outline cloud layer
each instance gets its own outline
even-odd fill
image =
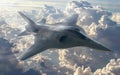
[[[10,72],[14,75],[18,71],[20,72],[20,75],[30,74],[35,73],[40,75],[41,74],[54,75],[52,74],[59,75],[87,75],[93,75],[104,74],[109,75],[113,74],[117,75],[119,74],[120,66],[120,46],[119,48],[120,40],[119,42],[120,34],[119,36],[120,30],[120,25],[119,17],[115,17],[119,15],[120,14],[113,14],[109,12],[103,8],[98,6],[93,6],[89,3],[86,1],[79,1],[81,2],[75,1],[73,1],[68,3],[66,7],[63,11],[51,6],[46,5],[40,10],[35,10],[23,11],[23,12],[37,23],[40,24],[42,19],[45,18],[46,20],[46,24],[53,24],[66,21],[67,17],[68,17],[75,13],[79,14],[79,17],[76,24],[84,29],[87,35],[88,35],[92,38],[100,42],[104,45],[108,47],[114,51],[110,52],[104,52],[93,50],[89,48],[81,47],[72,48],[60,50],[48,50],[32,58],[25,61],[19,61],[18,56],[19,58],[20,53],[25,50],[33,44],[34,36],[30,35],[22,37],[17,37],[17,36],[24,28],[27,24],[21,17],[18,13],[15,12],[15,14],[8,12],[10,13],[3,13],[1,14],[0,27],[0,31],[1,37],[7,40],[12,43],[13,43],[14,46],[9,46],[6,50],[6,47],[4,47],[8,44],[0,44],[0,48],[3,47],[2,50],[7,52],[7,49],[11,48],[10,53],[13,56],[14,60],[6,61],[11,63],[6,63],[4,64],[9,66],[8,67],[12,65],[14,67],[9,71],[3,71],[3,73],[3,75],[8,75],[4,73]],[[2,58],[6,55],[2,54],[4,55],[0,56]],[[3,43],[6,41],[2,39]],[[14,65],[10,62],[16,63]],[[17,71],[13,71],[13,70],[17,70]],[[2,71],[2,70],[0,70],[1,73]],[[15,66],[18,65],[18,67]]]

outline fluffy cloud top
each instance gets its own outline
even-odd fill
[[[79,67],[75,70],[74,75],[119,75],[120,71],[119,73],[120,69],[120,59],[114,60],[116,59],[111,59],[109,63],[104,67],[102,69],[98,69],[94,72],[92,72],[90,67],[85,68],[83,67]]]
[[[112,16],[112,20],[113,20],[120,24],[120,13],[114,13]]]
[[[34,74],[39,75],[39,72],[36,71],[32,69],[28,71],[23,74],[23,70],[22,66],[24,65],[20,65],[19,62],[13,54],[12,50],[11,50],[13,45],[8,42],[7,40],[0,38],[0,75],[11,75],[9,74],[13,75],[17,75],[15,74],[20,75],[33,75]]]

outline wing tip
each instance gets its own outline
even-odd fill
[[[106,50],[103,50],[109,52],[113,51],[107,48]]]
[[[24,60],[28,59],[23,56],[20,56],[19,59],[20,60],[24,61]]]
[[[17,12],[22,16],[25,15],[20,11]]]
[[[112,52],[112,50],[102,45],[101,46],[98,50],[100,51],[111,52]]]

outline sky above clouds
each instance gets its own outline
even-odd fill
[[[2,9],[0,11],[0,75],[17,75],[15,74],[24,75],[81,75],[96,75],[100,74],[107,75],[119,75],[120,71],[120,39],[119,41],[120,35],[119,36],[120,30],[120,14],[119,12],[114,14],[114,13],[109,11],[109,10],[104,9],[105,6],[113,4],[113,5],[109,7],[112,12],[114,7],[115,9],[113,10],[119,11],[115,8],[119,7],[115,5],[116,1],[119,5],[119,0],[114,0],[108,1],[110,0],[104,0],[104,2],[100,0],[90,0],[78,2],[73,1],[74,2],[67,3],[67,1],[71,1],[72,0],[57,0],[60,2],[58,3],[57,4],[56,0],[35,0],[37,1],[31,0],[11,0],[13,1],[8,0],[4,0],[0,2],[0,6]],[[39,54],[32,58],[25,61],[20,61],[18,58],[20,54],[30,46],[34,43],[33,42],[34,37],[31,35],[20,37],[16,36],[24,29],[27,24],[25,20],[16,12],[13,12],[19,10],[18,7],[22,9],[20,10],[26,15],[37,23],[41,23],[41,19],[45,17],[47,21],[46,24],[51,24],[58,23],[65,20],[67,16],[68,18],[72,13],[76,13],[79,14],[79,17],[76,24],[84,29],[87,35],[113,50],[113,52],[104,52],[93,50],[88,48],[80,47],[73,48],[60,50],[53,50],[55,49],[47,50],[40,54]],[[106,5],[102,7],[96,6],[93,5],[98,5],[98,4],[102,6],[102,5]],[[37,8],[35,7],[42,7],[42,9],[40,8],[35,9]],[[42,5],[47,4],[46,7]],[[58,9],[62,7],[62,10]],[[4,10],[3,7],[4,7],[6,8]],[[113,7],[112,9],[110,8]]]
[[[9,6],[14,7],[24,7],[22,8],[27,7],[25,8],[32,7],[30,8],[34,7],[38,8],[36,7],[43,7],[41,6],[45,4],[55,6],[58,8],[64,9],[64,8],[68,2],[73,1],[71,0],[56,0],[58,1],[54,0],[10,0],[12,1],[8,0],[4,0],[0,1],[0,7],[11,7]],[[85,0],[87,1],[94,5],[98,5],[104,7],[104,8],[109,10],[113,12],[120,12],[119,8],[120,6],[120,1],[118,0],[103,0],[105,1],[101,0]],[[78,1],[80,0],[76,0],[74,1]]]

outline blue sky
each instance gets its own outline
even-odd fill
[[[56,6],[58,8],[62,8],[63,9],[66,5],[68,2],[72,1],[74,0],[11,0],[13,1],[8,0],[4,0],[0,2],[0,7],[5,6],[15,6],[13,7],[19,6],[23,7],[23,6],[27,7],[25,6],[30,7],[40,7],[44,5],[44,4],[53,5],[51,6]],[[120,12],[119,8],[120,6],[120,0],[85,0],[91,3],[93,5],[98,5],[103,7],[108,10],[115,12]],[[75,1],[80,1],[78,0],[77,0]]]
[[[120,12],[120,8],[119,10],[120,4],[120,0],[86,0],[89,2],[94,5],[99,5],[111,11],[116,12]]]

